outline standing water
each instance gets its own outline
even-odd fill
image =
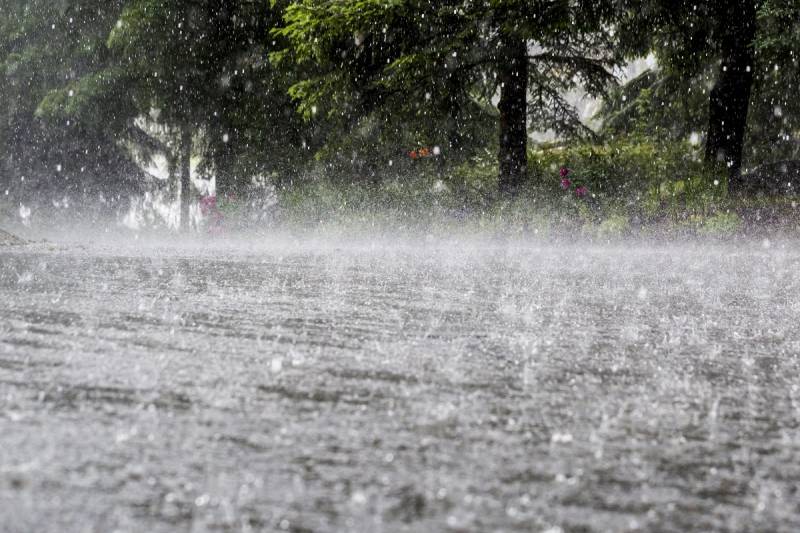
[[[529,242],[489,243],[355,243],[203,248],[143,246],[137,249],[12,247],[0,249],[0,527],[3,532],[410,531],[797,531],[800,527],[800,299],[800,249],[797,242],[675,245],[558,246]]]

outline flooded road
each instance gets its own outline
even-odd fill
[[[418,244],[266,245],[261,248],[82,247],[21,247],[0,249],[0,525],[2,532],[411,531],[564,531],[799,531],[800,520],[800,242],[562,247],[532,243],[429,243]]]

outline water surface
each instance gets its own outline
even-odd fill
[[[800,529],[800,303],[800,243],[559,245],[524,242],[386,242],[307,245],[287,241],[276,245],[196,247],[38,246],[0,249],[0,513],[3,532],[410,531],[796,531]]]

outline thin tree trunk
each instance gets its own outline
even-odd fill
[[[180,158],[180,154],[176,154],[171,150],[168,149],[164,151],[167,159],[168,185],[167,183],[167,197],[170,202],[179,201],[180,196],[179,195],[180,177],[178,167],[178,162]]]
[[[190,127],[186,126],[181,130],[180,156],[180,188],[181,202],[180,227],[182,231],[188,231],[190,226],[189,209],[192,201],[191,180],[191,163],[192,141],[192,133]]]
[[[500,114],[499,147],[499,187],[501,192],[514,195],[527,177],[527,105],[528,71],[527,48],[525,40],[517,36],[509,35],[503,38],[502,49],[499,67],[499,77],[501,84],[500,100],[498,107]]]
[[[724,32],[721,43],[723,56],[717,81],[710,93],[709,106],[709,122],[706,144],[705,159],[708,164],[727,167],[729,179],[729,192],[739,192],[742,187],[741,178],[742,156],[749,104],[753,82],[753,44],[756,33],[756,8],[753,0],[741,0],[728,3],[724,9],[724,16],[720,23]]]

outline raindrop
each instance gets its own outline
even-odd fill
[[[563,433],[557,432],[552,434],[551,441],[552,443],[561,444],[570,444],[573,440],[573,436],[568,433]]]

